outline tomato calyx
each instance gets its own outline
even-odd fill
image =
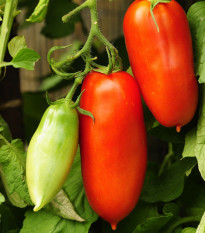
[[[109,47],[106,47],[106,51],[108,56],[108,66],[102,66],[98,64],[96,64],[93,60],[91,64],[91,65],[96,68],[91,69],[94,71],[108,75],[112,73],[118,72],[122,70],[122,61],[119,55],[117,50],[115,50],[115,53],[114,53],[107,48]]]
[[[172,0],[147,0],[151,2],[150,8],[150,12],[154,22],[156,26],[158,32],[159,32],[159,28],[155,18],[154,15],[153,11],[156,6],[160,3],[168,3]]]
[[[53,105],[58,105],[64,103],[68,103],[68,106],[72,109],[76,108],[77,111],[81,114],[86,115],[92,118],[94,124],[95,120],[95,119],[92,113],[79,107],[80,103],[80,100],[82,95],[85,90],[83,90],[80,94],[75,102],[74,102],[67,97],[65,98],[60,99],[56,101],[51,101],[48,95],[48,92],[46,92],[46,98],[47,102],[50,106]]]
[[[79,107],[80,103],[80,99],[81,99],[83,92],[84,94],[85,88],[80,94],[77,99],[75,103],[70,107],[72,108],[76,108],[80,114],[86,115],[92,118],[93,122],[94,123],[95,123],[95,119],[92,113],[86,110]]]
[[[46,94],[46,98],[48,105],[52,106],[50,105],[56,105],[60,104],[64,102],[70,102],[64,98],[54,101],[51,101],[50,97],[49,96],[47,91]]]

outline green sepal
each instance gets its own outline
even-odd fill
[[[54,102],[52,102],[49,96],[47,90],[46,93],[46,100],[49,106],[50,105],[54,105]]]
[[[71,108],[75,108],[79,106],[80,100],[82,95],[85,90],[85,88],[80,94],[77,99],[75,103],[71,106]]]
[[[93,119],[93,125],[95,123],[95,119],[92,113],[83,109],[79,107],[76,107],[79,113],[90,117]]]
[[[81,99],[83,92],[84,94],[85,88],[80,94],[77,99],[75,103],[72,105],[71,104],[71,108],[76,108],[80,114],[86,115],[91,117],[93,119],[93,123],[95,123],[95,119],[92,113],[83,109],[79,107],[80,102],[80,98]]]
[[[172,0],[148,0],[151,2],[150,11],[151,15],[156,26],[158,32],[159,32],[159,28],[155,18],[154,15],[153,10],[156,6],[157,5],[160,3],[168,3]]]
[[[118,55],[118,58],[116,58],[115,54],[108,49],[108,47],[106,47],[106,51],[108,56],[108,62],[109,62],[107,66],[105,66],[97,64],[93,61],[91,63],[92,67],[93,66],[97,68],[92,68],[92,70],[98,72],[98,73],[102,73],[108,75],[112,73],[118,72],[122,70],[122,67],[119,61],[118,63],[120,64],[116,65],[115,63],[120,59],[121,62],[121,59]],[[111,55],[112,53],[112,57]]]
[[[157,4],[162,3],[168,3],[172,1],[170,0],[147,0],[151,2],[151,6],[152,10],[156,7]]]
[[[65,98],[60,99],[55,101],[51,101],[47,91],[46,92],[46,100],[48,104],[48,105],[52,106],[50,105],[56,105],[64,102],[67,101]]]

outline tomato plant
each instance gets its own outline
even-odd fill
[[[129,8],[125,16],[123,26],[126,44],[128,52],[130,63],[133,73],[139,84],[142,95],[147,105],[157,120],[163,125],[169,127],[175,126],[178,132],[185,125],[191,121],[196,111],[198,100],[198,87],[196,78],[194,73],[193,52],[191,35],[187,18],[183,9],[175,0],[158,2],[151,11],[153,15],[149,12],[154,1],[145,0],[141,1],[135,0]]]
[[[114,1],[98,0],[0,0],[0,179],[0,233],[57,233],[112,233],[116,228],[116,233],[205,233],[205,165],[204,161],[205,149],[205,27],[205,1],[159,0],[120,0]],[[22,79],[22,84],[28,84],[32,89],[20,90],[19,73]],[[122,32],[123,16],[127,10],[124,20],[125,39]],[[105,36],[106,30],[114,40],[108,41]],[[49,91],[49,96],[54,102],[46,99],[45,91]],[[30,72],[18,72],[23,68]],[[62,45],[68,39],[70,44]],[[62,38],[74,33],[70,38]],[[33,88],[37,81],[38,89]],[[25,42],[29,39],[29,48]],[[36,49],[42,57],[32,49]],[[38,60],[39,66],[34,66]]]
[[[143,183],[146,167],[147,154],[146,135],[140,93],[136,81],[128,74],[124,72],[118,72],[107,75],[96,72],[92,72],[87,75],[82,86],[82,90],[85,90],[82,96],[80,104],[81,108],[88,110],[94,115],[95,119],[94,124],[91,118],[83,115],[80,116],[80,147],[82,158],[82,173],[84,185],[88,200],[95,211],[103,218],[111,224],[113,230],[116,229],[117,223],[129,214],[135,206],[139,198]]]

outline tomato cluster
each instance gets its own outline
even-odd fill
[[[185,13],[179,4],[174,0],[167,3],[159,3],[150,11],[152,0],[135,0],[126,13],[123,25],[126,45],[134,78],[126,72],[120,71],[109,74],[93,71],[87,74],[83,82],[82,89],[83,93],[80,102],[80,108],[93,113],[94,121],[90,116],[79,114],[79,120],[76,110],[71,107],[71,103],[65,100],[49,107],[31,141],[28,149],[27,164],[27,182],[31,198],[35,206],[34,210],[38,210],[51,201],[62,186],[68,174],[72,161],[77,149],[79,131],[79,138],[81,155],[82,175],[86,194],[89,202],[96,213],[111,224],[112,230],[116,229],[118,223],[132,211],[138,201],[143,184],[146,169],[147,153],[146,132],[141,99],[141,95],[157,120],[163,125],[169,127],[176,127],[178,132],[183,126],[191,121],[196,111],[198,99],[198,87],[194,72],[192,44],[189,28]]]

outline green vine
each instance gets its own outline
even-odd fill
[[[48,53],[48,61],[53,71],[60,76],[66,79],[71,79],[75,78],[73,86],[68,94],[66,98],[72,98],[77,86],[81,84],[84,76],[92,70],[96,70],[102,73],[108,74],[122,70],[122,62],[117,50],[104,36],[101,32],[99,26],[98,22],[97,7],[97,0],[87,0],[83,3],[70,12],[62,17],[62,22],[67,23],[72,16],[78,13],[85,8],[89,8],[91,16],[91,25],[90,32],[85,43],[83,47],[73,55],[67,57],[61,61],[55,61],[52,57],[53,52],[58,49],[62,49],[69,46],[52,47]],[[91,49],[95,36],[105,45],[108,56],[109,62],[108,66],[103,66],[96,63],[97,57],[91,57]],[[64,70],[65,66],[80,57],[82,57],[85,62],[85,69],[78,71],[74,73],[66,73]]]
[[[2,63],[4,59],[8,42],[11,30],[13,24],[13,20],[17,13],[16,8],[17,10],[18,0],[6,0],[6,4],[5,4],[3,20],[1,27],[0,34],[0,42],[1,40],[0,47],[0,63]],[[1,67],[0,69],[0,76],[1,74]]]

